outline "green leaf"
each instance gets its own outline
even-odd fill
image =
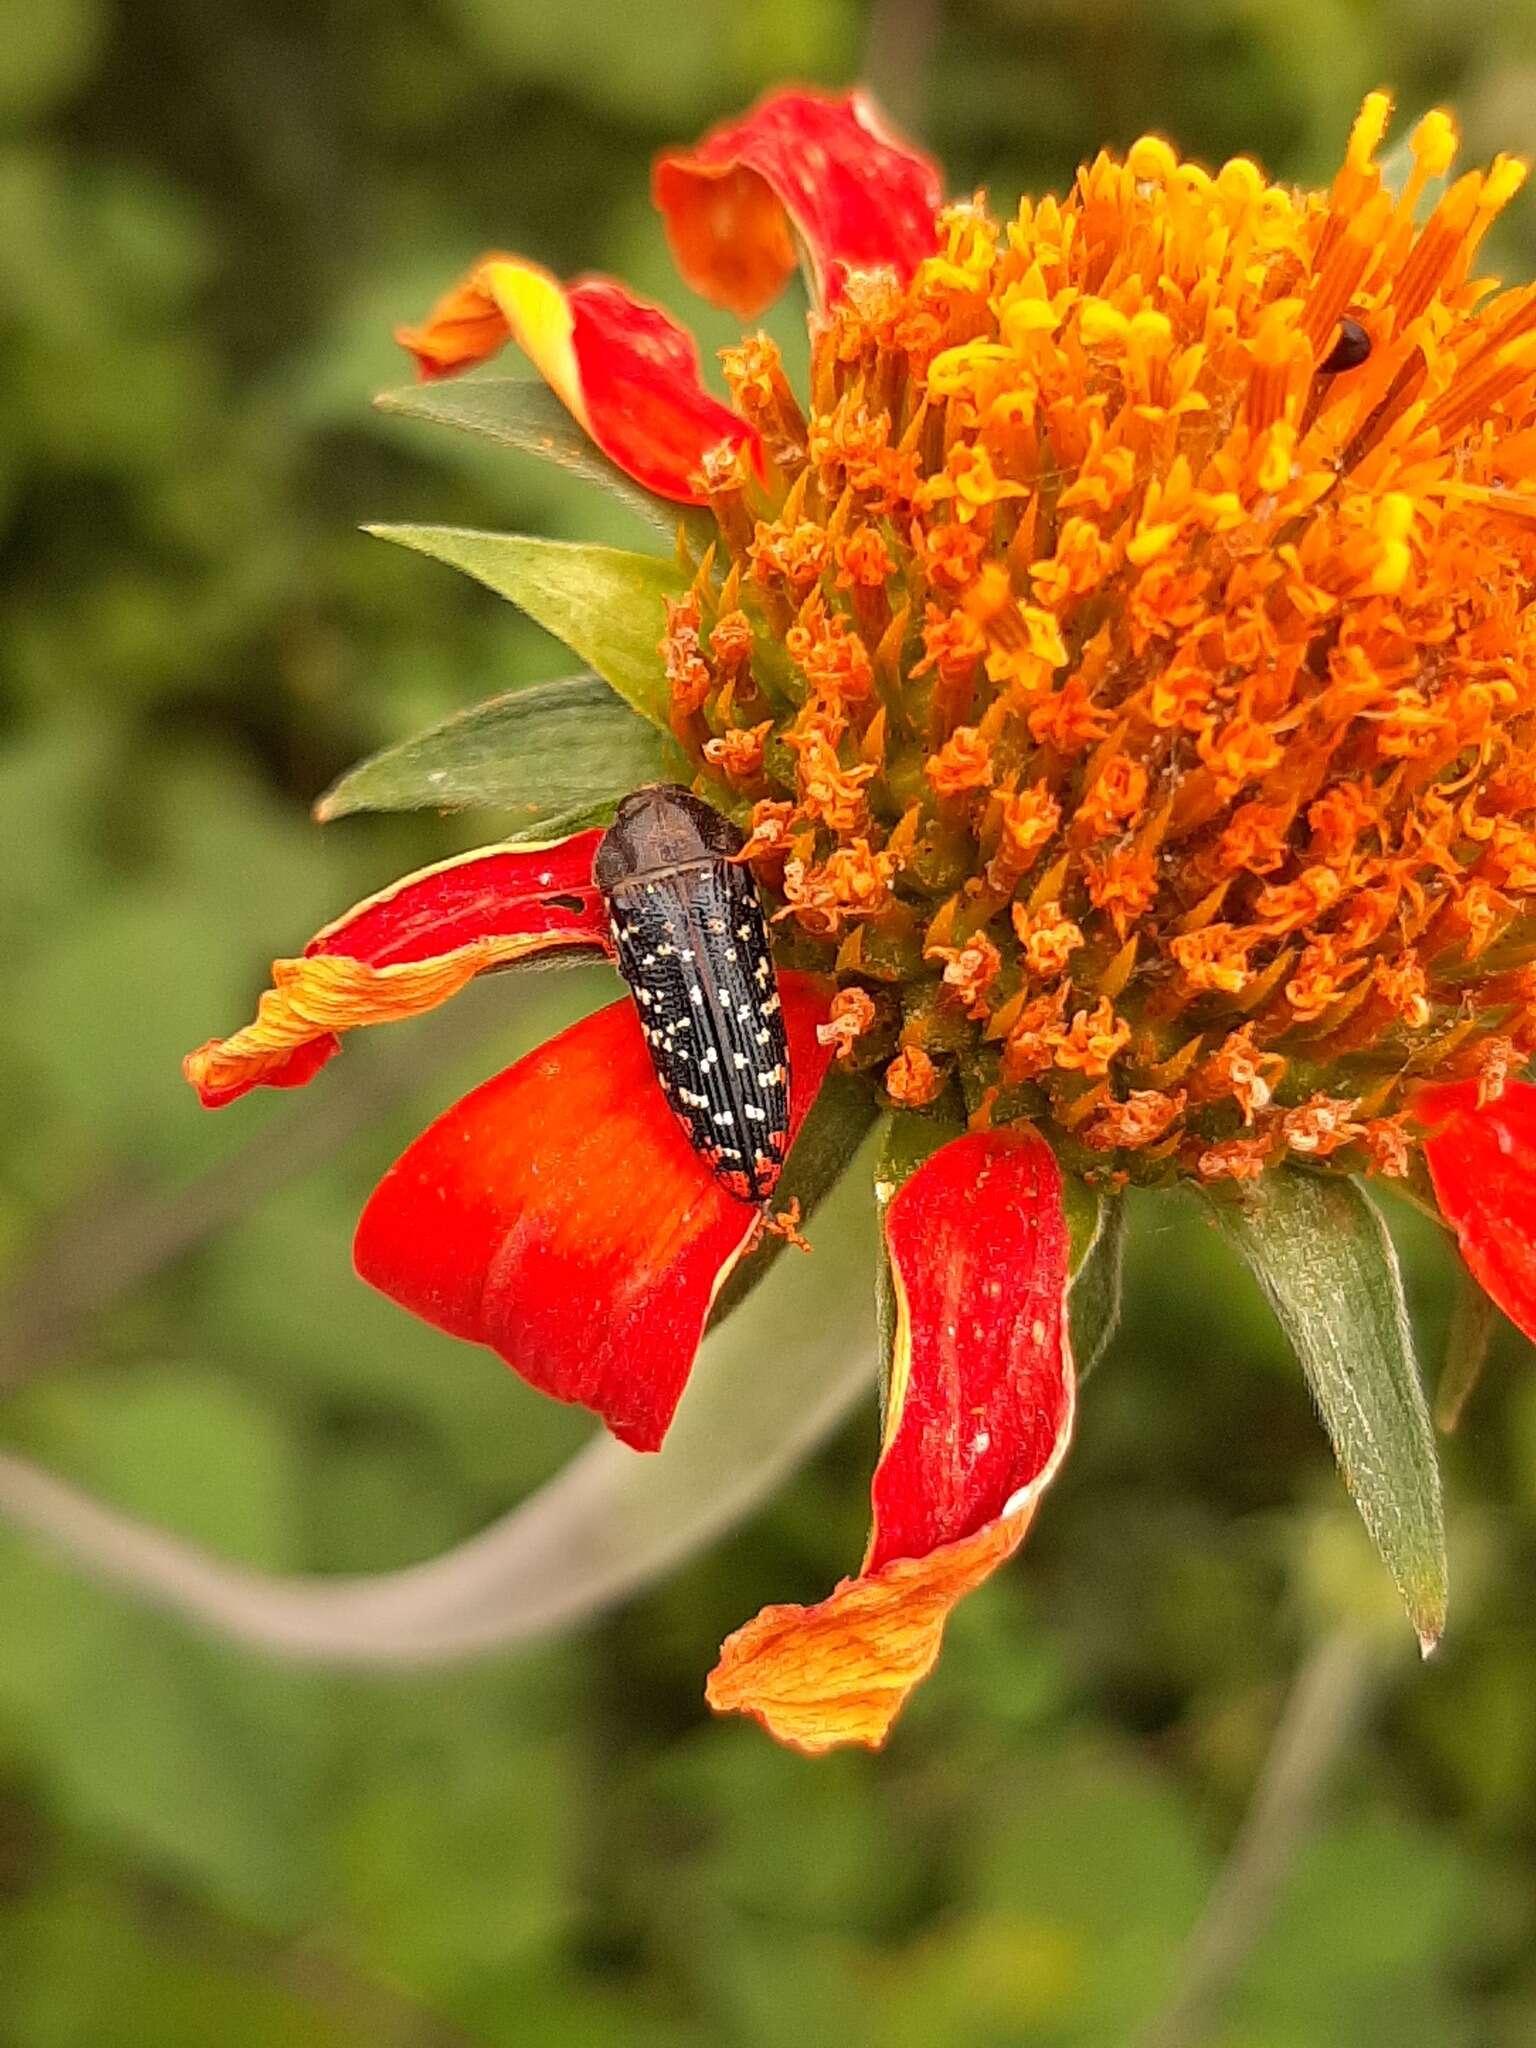
[[[681,597],[689,581],[673,561],[601,546],[446,527],[374,524],[364,530],[462,571],[513,603],[578,654],[638,713],[666,731],[669,694],[658,648],[665,626],[665,599]]]
[[[648,490],[602,453],[548,386],[537,380],[500,378],[426,383],[378,394],[373,404],[385,413],[451,427],[545,459],[610,491],[671,539],[681,524],[694,546],[700,550],[716,536],[713,518],[700,508],[680,505]]]
[[[1069,1296],[1069,1329],[1078,1381],[1085,1379],[1099,1361],[1117,1327],[1120,1315],[1126,1206],[1122,1194],[1095,1192],[1069,1175],[1063,1178],[1071,1241],[1071,1278]]]
[[[665,748],[654,727],[637,717],[600,677],[583,675],[530,685],[475,706],[386,749],[347,772],[316,804],[315,814],[323,823],[353,813],[488,806],[509,809],[518,816],[511,838],[532,837],[594,821],[627,792],[665,772]]]
[[[1208,1198],[1218,1225],[1252,1270],[1300,1360],[1347,1484],[1427,1654],[1443,1631],[1447,1599],[1447,1570],[1439,1476],[1427,1410],[1416,1366],[1395,1253],[1379,1215],[1356,1184],[1289,1169],[1272,1170],[1238,1198]]]
[[[1435,1390],[1434,1418],[1437,1428],[1448,1435],[1456,1430],[1467,1403],[1481,1381],[1496,1317],[1495,1305],[1468,1271],[1458,1263],[1456,1285],[1444,1360]]]

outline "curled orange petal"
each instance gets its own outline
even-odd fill
[[[912,1688],[933,1668],[950,1610],[1018,1548],[1070,1441],[1075,1389],[1065,1320],[1070,1250],[1058,1166],[1046,1143],[1029,1129],[1014,1128],[956,1138],[925,1163],[892,1201],[885,1220],[897,1319],[885,1438],[872,1489],[873,1527],[864,1568],[815,1606],[771,1605],[727,1640],[707,1692],[713,1708],[752,1714],[778,1739],[810,1754],[851,1742],[879,1748]]]
[[[424,380],[449,376],[493,358],[511,337],[512,330],[506,314],[489,285],[488,276],[494,265],[515,263],[514,257],[497,252],[484,256],[475,267],[440,297],[421,326],[400,325],[395,331],[395,340],[413,355]]]
[[[514,340],[595,444],[632,478],[665,497],[689,504],[703,501],[696,479],[707,455],[723,446],[748,447],[757,460],[756,438],[751,428],[703,388],[695,342],[666,312],[605,278],[586,278],[566,286],[540,266],[500,252],[487,256],[440,300],[422,327],[400,327],[395,338],[415,356],[423,377],[448,376],[490,358]]]
[[[743,120],[716,128],[691,150],[666,153],[655,164],[652,190],[680,273],[695,290],[744,318],[754,317],[778,295],[795,266],[797,242],[805,254],[814,295],[823,306],[837,301],[851,271],[887,268],[904,280],[936,246],[935,217],[944,196],[938,167],[888,130],[866,94],[831,96],[792,89],[767,96]]]
[[[549,951],[570,948],[607,949],[607,915],[590,870],[601,832],[592,829],[548,846],[492,847],[419,871],[359,904],[312,939],[301,957],[274,962],[272,988],[261,997],[255,1019],[226,1039],[210,1041],[186,1057],[183,1070],[207,1107],[222,1107],[256,1086],[302,1086],[339,1048],[340,1032],[418,1014],[447,1000],[477,974]]]

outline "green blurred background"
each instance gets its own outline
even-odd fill
[[[1476,151],[1536,149],[1536,3],[1521,0],[793,0],[14,0],[0,23],[0,1397],[0,1437],[98,1493],[247,1563],[288,1571],[376,1570],[434,1555],[528,1494],[586,1435],[489,1361],[413,1325],[350,1277],[350,1225],[372,1179],[428,1113],[607,991],[591,973],[485,986],[440,1017],[349,1053],[313,1093],[203,1116],[178,1079],[180,1053],[245,1016],[269,957],[402,869],[495,834],[495,819],[308,822],[312,798],[360,752],[570,659],[481,591],[358,535],[360,520],[433,518],[645,543],[620,513],[527,462],[369,412],[370,393],[405,376],[389,336],[487,245],[618,272],[688,314],[712,346],[731,332],[672,283],[646,196],[647,159],[783,79],[868,80],[949,165],[953,190],[1060,187],[1081,154],[1156,127],[1203,157],[1250,150],[1280,173],[1327,176],[1362,91],[1390,82],[1405,113],[1454,104]],[[874,1421],[865,1413],[741,1532],[589,1632],[511,1660],[403,1679],[288,1671],[216,1645],[73,1577],[0,1532],[0,2042],[20,2048],[439,2048],[611,2041],[641,2048],[1071,2048],[1130,2042],[1170,1997],[1187,1935],[1241,1818],[1299,1659],[1382,1601],[1295,1370],[1248,1285],[1192,1217],[1168,1202],[1137,1211],[1125,1329],[1087,1391],[1076,1453],[1021,1563],[969,1603],[886,1755],[804,1762],[703,1711],[702,1680],[721,1635],[768,1597],[815,1597],[859,1556]],[[1510,2048],[1536,2040],[1536,1380],[1508,1331],[1447,1457],[1456,1601],[1444,1652],[1424,1671],[1396,1661],[1223,2011],[1203,2038],[1228,2048]],[[1430,1371],[1448,1315],[1448,1263],[1423,1231],[1404,1241]],[[1523,201],[1497,255],[1522,276],[1536,258],[1536,207]]]

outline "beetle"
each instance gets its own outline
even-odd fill
[[[594,857],[593,877],[607,904],[618,966],[637,1003],[644,1037],[662,1092],[693,1147],[725,1189],[743,1202],[765,1206],[781,1173],[789,1130],[789,1052],[762,901],[750,870],[733,859],[745,844],[740,830],[710,805],[677,785],[655,783],[624,798]]]

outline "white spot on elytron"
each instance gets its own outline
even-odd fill
[[[690,1000],[697,1005],[702,1005],[704,1000],[702,988],[696,983],[689,989]]]
[[[737,927],[737,937],[745,941],[750,941],[753,936],[753,927],[746,922]]]
[[[711,1046],[703,1054],[700,1061],[700,1065],[707,1068],[718,1063],[719,1057],[718,1047]]]
[[[781,1000],[777,993],[764,1001],[762,1007],[764,1015],[771,1015],[777,1012],[781,1006]]]
[[[733,1062],[738,1070],[746,1069],[749,1064],[748,1055],[736,1050],[733,1054]]]
[[[756,1042],[760,1045],[766,1046],[771,1043],[772,1033],[766,1029],[761,1029],[755,1033]]]
[[[751,1120],[757,1122],[767,1122],[766,1111],[754,1104],[744,1104],[746,1117]]]
[[[755,977],[760,986],[767,984],[769,977],[769,967],[766,960],[759,960],[755,969]]]
[[[734,1126],[734,1115],[730,1109],[725,1109],[714,1112],[712,1120],[716,1125]],[[707,1098],[703,1098],[703,1104],[707,1106]]]
[[[728,948],[725,954],[725,958],[727,962],[734,965],[738,962],[739,955],[735,948]]]
[[[773,1070],[759,1071],[756,1075],[757,1082],[760,1087],[767,1088],[774,1086],[780,1080],[782,1070],[776,1066]]]

